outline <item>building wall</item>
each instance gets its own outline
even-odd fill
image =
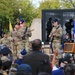
[[[28,39],[31,41],[35,39],[39,39],[42,40],[42,26],[41,19],[34,19],[32,22],[30,29],[30,30],[34,29],[32,32],[32,36]]]

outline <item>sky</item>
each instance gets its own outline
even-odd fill
[[[31,0],[34,5],[34,6],[39,7],[39,2],[43,1],[41,0]]]

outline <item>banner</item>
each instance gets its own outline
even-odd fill
[[[75,19],[74,21],[74,44],[75,42]]]
[[[9,23],[9,31],[12,31],[13,29],[10,21]]]

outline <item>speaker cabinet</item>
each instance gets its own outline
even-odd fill
[[[75,53],[75,43],[65,43],[64,49],[64,53],[65,52]]]

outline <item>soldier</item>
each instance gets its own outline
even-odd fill
[[[69,35],[70,36],[70,40],[71,38],[72,40],[71,35],[72,37],[71,33],[71,29],[74,28],[73,21],[73,19],[70,19],[69,22],[67,22],[65,23],[66,31]]]
[[[10,43],[11,45],[11,41],[7,35],[7,33],[4,33],[4,35],[2,39],[0,40],[0,44],[2,44],[8,47],[9,48],[11,48]]]
[[[23,47],[22,40],[19,35],[20,26],[19,23],[16,23],[14,30],[13,31],[12,30],[10,34],[12,38],[12,39],[13,48],[12,46],[13,49],[14,54],[13,52],[15,58],[15,55],[17,57],[18,56],[20,52],[23,48],[22,45]]]
[[[19,33],[23,43],[23,48],[26,48],[26,51],[29,52],[29,37],[31,37],[31,33],[30,29],[26,26],[26,22],[23,20],[21,20],[20,23],[21,29],[20,27]]]
[[[22,40],[19,35],[20,34],[19,29],[20,31],[20,26],[18,22],[15,26],[16,30],[16,36],[14,40],[14,41],[16,48],[17,52],[17,56],[18,56],[20,52],[23,48],[22,46],[23,46]]]
[[[15,27],[10,33],[10,35],[12,39],[11,43],[11,47],[13,51],[13,54],[14,58],[17,57],[17,40],[18,42],[17,36],[17,32]],[[16,26],[16,25],[15,24],[15,26]]]
[[[58,25],[58,20],[56,18],[54,21],[54,27],[53,27],[51,32],[49,36],[49,38],[52,38],[51,43],[52,41],[52,46],[53,50],[60,50],[61,46],[61,38],[63,34],[62,27]]]
[[[46,27],[47,33],[47,40],[45,41],[49,42],[49,35],[52,29],[52,18],[50,17],[48,22],[47,25],[47,29]]]

